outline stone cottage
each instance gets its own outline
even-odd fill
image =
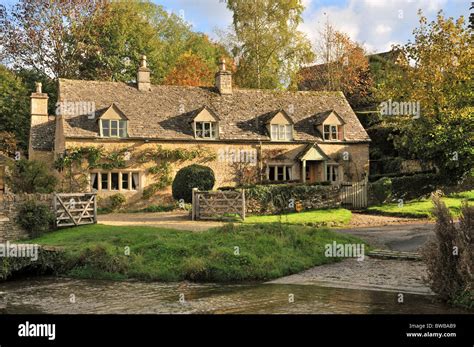
[[[151,85],[146,56],[142,58],[135,83],[59,79],[58,111],[55,116],[48,115],[48,98],[39,85],[31,97],[31,110],[32,114],[29,157],[51,163],[66,155],[72,148],[97,147],[122,153],[125,165],[107,168],[85,167],[86,190],[95,190],[102,194],[116,193],[139,194],[147,187],[156,183],[156,172],[150,163],[130,160],[130,155],[159,147],[165,150],[204,150],[209,160],[200,157],[172,162],[170,168],[171,179],[179,169],[193,162],[199,162],[213,169],[216,177],[216,187],[233,186],[247,181],[276,183],[283,182],[333,182],[362,180],[368,172],[370,139],[341,92],[294,92],[235,88],[232,82],[232,73],[226,69],[225,61],[221,61],[213,87],[198,87]]]

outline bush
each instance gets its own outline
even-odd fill
[[[474,308],[472,273],[474,266],[474,229],[473,225],[474,219],[474,206],[468,206],[467,201],[463,205],[458,229],[454,223],[447,207],[436,195],[433,199],[435,207],[434,213],[437,219],[435,230],[435,240],[431,241],[423,250],[424,259],[427,264],[428,276],[428,281],[432,290],[440,296],[443,300],[470,308]]]
[[[390,196],[392,192],[392,182],[390,178],[386,177],[385,177],[371,184],[370,183],[370,188],[372,195],[376,201],[380,204],[381,204],[387,200]]]
[[[414,174],[416,175],[409,176],[395,177],[391,179],[392,183],[392,192],[393,196],[397,198],[407,199],[414,199],[426,196],[435,191],[441,184],[441,177],[435,174]]]
[[[178,200],[182,199],[186,202],[190,203],[192,200],[192,189],[197,188],[200,190],[211,190],[215,183],[215,176],[213,170],[205,166],[194,164],[179,170],[172,184],[172,192],[174,199]]]
[[[58,181],[57,177],[51,173],[45,163],[38,161],[21,159],[21,160],[15,162],[10,178],[10,182],[14,193],[50,193],[54,191]]]
[[[21,227],[27,231],[30,237],[37,237],[50,229],[54,222],[54,216],[52,212],[49,207],[34,200],[29,200],[20,205],[19,212],[16,221]]]
[[[120,192],[109,197],[110,204],[110,208],[114,211],[119,210],[124,205],[126,201],[126,197],[122,194]]]

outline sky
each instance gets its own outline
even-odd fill
[[[412,36],[412,31],[418,24],[417,10],[421,8],[429,20],[434,19],[438,11],[442,9],[446,16],[457,18],[462,15],[469,17],[470,0],[303,0],[306,9],[303,14],[304,21],[300,28],[314,44],[321,26],[328,19],[337,29],[346,33],[354,40],[364,45],[370,54],[389,50],[392,44],[405,44]],[[232,14],[226,7],[225,0],[151,0],[161,5],[169,11],[181,15],[193,26],[193,30],[207,33],[211,38],[216,38],[215,29],[226,29],[232,22]],[[14,4],[16,0],[0,0],[1,4]]]

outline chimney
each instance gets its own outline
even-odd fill
[[[138,70],[137,79],[137,84],[138,90],[143,91],[150,91],[151,89],[150,76],[150,70],[147,66],[147,59],[145,55],[144,54],[141,58],[141,62],[140,66]]]
[[[49,98],[47,94],[42,92],[42,83],[36,81],[36,91],[31,94],[31,126],[32,126],[48,122],[48,100]]]
[[[226,63],[224,58],[222,58],[219,64],[219,70],[216,74],[215,76],[216,80],[216,86],[219,91],[221,95],[231,95],[232,93],[232,74],[231,72],[226,70]]]

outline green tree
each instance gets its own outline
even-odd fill
[[[38,161],[21,159],[15,162],[10,175],[9,179],[15,193],[49,193],[53,192],[58,182],[58,178],[49,171],[49,169],[45,163]]]
[[[385,123],[394,126],[398,133],[394,139],[395,146],[406,155],[433,162],[447,181],[454,182],[460,179],[472,169],[474,164],[474,148],[473,144],[474,124],[474,87],[473,83],[474,69],[474,50],[472,30],[467,27],[464,16],[457,19],[445,18],[440,11],[436,20],[429,23],[420,11],[420,26],[414,30],[414,40],[399,48],[410,63],[403,68],[394,69],[388,73],[385,83],[379,85],[379,100],[391,100],[403,102],[419,102],[421,107],[420,117],[404,116],[385,116]]]
[[[237,71],[235,76],[236,82],[239,86],[251,88],[264,88],[273,89],[281,87],[296,87],[291,84],[300,66],[313,60],[313,55],[309,41],[297,28],[302,21],[302,14],[304,7],[300,0],[227,0],[227,6],[233,13],[233,29],[236,35],[227,35],[227,40],[235,39],[227,45],[232,47],[232,53],[239,61]]]
[[[26,149],[28,145],[28,140],[30,123],[29,108],[29,94],[27,88],[21,79],[5,67],[0,65],[0,131],[13,134],[21,148]]]

